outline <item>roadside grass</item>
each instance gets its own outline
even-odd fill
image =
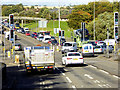
[[[36,28],[36,25],[38,27],[38,23],[36,24],[36,22],[24,24],[23,27],[27,27],[28,28],[32,31],[34,32],[38,32],[42,30],[49,31],[50,31],[52,36],[54,35],[54,28],[58,28],[59,26],[59,21],[55,21],[52,20],[48,21],[47,26],[47,28],[40,28]],[[61,30],[64,30],[64,33],[65,37],[70,38],[71,37],[71,33],[73,30],[69,28],[69,27],[66,21],[60,21],[60,24]],[[58,33],[54,36],[57,36],[58,38]],[[20,25],[21,27],[21,24]]]

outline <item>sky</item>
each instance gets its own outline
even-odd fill
[[[1,3],[4,4],[17,4],[22,3],[24,5],[38,5],[45,6],[43,5],[52,6],[60,6],[58,5],[63,6],[74,5],[87,4],[89,3],[87,2],[93,2],[94,0],[5,0],[1,0]],[[109,0],[111,2],[114,0]],[[95,0],[96,1],[97,1],[99,0]]]

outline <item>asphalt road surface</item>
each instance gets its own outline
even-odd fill
[[[11,87],[14,89],[12,90],[29,89],[35,90],[38,89],[51,89],[55,88],[75,89],[82,88],[80,89],[87,88],[112,88],[110,89],[116,88],[116,90],[119,86],[119,82],[118,82],[120,78],[117,76],[119,76],[118,69],[118,62],[106,60],[105,58],[93,57],[88,57],[84,58],[85,62],[85,64],[83,65],[70,65],[66,67],[61,63],[62,59],[61,61],[62,56],[61,52],[57,52],[56,50],[55,55],[55,68],[54,72],[35,72],[29,75],[27,75],[25,69],[24,64],[19,65],[21,66],[12,65],[8,65],[7,68],[7,75],[10,82],[11,80],[13,85],[11,85]],[[20,34],[19,32],[18,37],[19,39],[15,42],[17,43],[21,43],[23,47],[26,46],[33,46],[39,44],[43,45],[47,45],[34,39],[29,36],[25,36],[24,34]],[[9,88],[10,86],[9,84],[4,87],[5,88]],[[20,59],[22,60],[22,55],[20,55]],[[20,51],[19,53],[21,53]]]

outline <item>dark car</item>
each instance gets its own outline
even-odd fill
[[[6,77],[6,64],[2,62],[0,62],[0,71],[2,71],[2,79],[4,80]]]
[[[34,35],[35,40],[38,36],[39,35]]]
[[[51,44],[54,45],[58,45],[58,44],[57,40],[51,40]]]
[[[34,38],[35,34],[31,34],[31,37]]]
[[[65,38],[60,38],[60,44],[62,47],[64,42],[65,44],[66,40]]]
[[[17,43],[15,45],[15,50],[21,51],[22,49],[22,48],[21,44]]]
[[[20,33],[25,34],[25,32],[23,28],[21,28],[22,32]]]

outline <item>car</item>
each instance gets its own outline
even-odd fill
[[[22,32],[20,33],[25,34],[24,28],[21,28]]]
[[[47,35],[45,35],[42,42],[47,43],[51,40],[51,36]]]
[[[51,36],[51,40],[55,40],[55,37],[53,36]]]
[[[78,52],[69,52],[62,57],[62,64],[66,66],[70,64],[84,64],[84,60],[82,54],[81,54]]]
[[[42,41],[44,37],[43,36],[39,36],[38,35],[37,40]]]
[[[36,39],[38,35],[34,35],[35,40]]]
[[[37,32],[33,32],[34,35],[37,35]]]
[[[100,53],[104,53],[104,51],[102,47],[103,46],[98,46],[98,45],[94,47],[94,53],[96,54]]]
[[[102,49],[103,49],[103,53],[107,53],[107,45],[101,45]],[[109,52],[110,53],[112,53],[114,49],[115,48],[111,45],[108,46]]]
[[[94,48],[92,44],[84,44],[82,47],[82,53],[83,57],[86,56],[94,56]]]
[[[6,78],[6,64],[4,62],[0,62],[0,71],[2,71],[2,75],[0,76],[2,76],[2,80],[5,80]]]
[[[20,28],[15,30],[18,32],[21,33],[22,31]]]
[[[62,47],[64,42],[65,44],[66,40],[65,38],[60,38],[60,44]]]
[[[106,43],[103,41],[98,41],[97,44],[97,45],[101,46],[99,45],[102,45]]]
[[[24,28],[25,33],[26,32],[30,30],[28,28]]]
[[[15,51],[21,51],[22,49],[22,47],[20,43],[16,43],[15,46]]]
[[[50,41],[52,45],[58,45],[58,43],[56,39],[54,40],[52,40]]]
[[[97,44],[96,45],[95,41],[88,41],[87,44],[92,44],[94,48]]]
[[[77,50],[77,43],[75,42],[65,42],[62,47],[62,51],[61,49],[62,54],[66,53],[67,52],[74,52],[72,51],[76,52]]]
[[[27,35],[25,36],[30,36],[30,32],[27,31],[25,34]]]

